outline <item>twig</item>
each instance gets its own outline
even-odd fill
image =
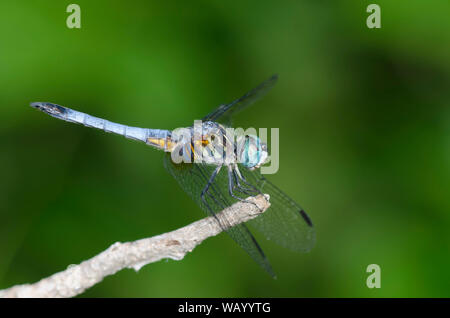
[[[100,282],[107,276],[112,275],[125,268],[132,268],[137,271],[147,264],[167,258],[180,260],[204,240],[219,233],[223,230],[214,217],[207,217],[177,230],[160,235],[131,242],[122,243],[118,242],[96,256],[77,265],[71,265],[65,270],[32,284],[17,285],[0,291],[0,297],[71,297],[81,294],[87,289]],[[266,199],[261,195],[246,199],[255,203],[261,210],[251,203],[237,202],[216,215],[219,220],[227,220],[221,223],[231,227],[256,217],[270,206],[267,194]]]

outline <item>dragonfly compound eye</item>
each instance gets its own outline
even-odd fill
[[[259,165],[262,157],[262,151],[263,153],[262,144],[257,136],[247,135],[245,139],[240,157],[240,161],[244,166],[248,168],[252,168]]]

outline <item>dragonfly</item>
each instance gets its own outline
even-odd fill
[[[130,139],[141,141],[154,148],[164,151],[164,166],[182,188],[198,205],[207,215],[214,216],[226,208],[239,201],[247,201],[243,196],[248,195],[269,194],[270,208],[252,220],[230,227],[220,224],[233,240],[246,251],[251,258],[273,277],[276,277],[271,265],[261,247],[250,230],[254,228],[263,234],[267,239],[295,252],[309,252],[315,244],[315,230],[311,219],[301,206],[261,174],[260,167],[269,161],[267,145],[256,136],[246,135],[238,142],[226,137],[225,130],[232,125],[232,117],[251,105],[266,94],[277,82],[278,76],[274,75],[231,103],[221,105],[201,119],[201,130],[195,130],[193,125],[186,128],[191,135],[181,136],[172,130],[141,128],[123,125],[55,104],[47,102],[32,102],[31,106],[55,118],[120,135]],[[174,153],[185,160],[174,162]],[[198,160],[194,160],[205,152],[210,155]],[[193,138],[197,132],[201,138]],[[223,158],[226,151],[228,160]],[[222,150],[217,157],[218,149]]]

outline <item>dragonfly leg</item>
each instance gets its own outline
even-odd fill
[[[212,174],[206,185],[202,191],[200,196],[201,198],[201,199],[206,206],[208,206],[208,205],[205,198],[205,194],[207,194],[209,189],[218,173],[219,173],[222,166],[217,166],[217,167]]]
[[[233,167],[232,172],[233,179],[234,183],[233,186],[233,190],[236,190],[249,196],[253,196],[255,195],[255,191],[247,187],[241,185],[239,178],[236,172]]]
[[[248,196],[254,196],[258,194],[259,193],[255,190],[251,188],[244,186],[240,183],[240,180],[238,175],[236,171],[233,169],[232,171],[234,179],[233,191],[234,190],[236,190],[247,195]]]
[[[212,185],[213,190],[214,188],[214,183],[213,185],[214,180],[220,171],[220,170],[222,166],[217,166],[217,167],[212,174],[209,179],[206,185],[202,191],[200,195],[201,200],[205,207],[207,208],[211,215],[213,215],[218,222],[221,227],[225,228],[223,224],[221,222],[217,217],[213,210],[206,200],[205,195],[206,195],[211,199],[217,204],[222,207],[222,209],[226,208],[227,207],[216,199],[209,191]]]
[[[242,198],[235,195],[233,191],[234,189],[234,180],[233,169],[231,165],[229,165],[228,168],[228,185],[229,195],[233,198],[239,201],[253,204],[254,205],[261,211],[263,210],[256,204],[255,203]]]
[[[263,194],[259,189],[247,181],[241,173],[238,167],[238,165],[235,165],[233,172],[237,175],[238,179],[242,180],[243,183],[249,187],[250,187],[251,190],[257,194]]]

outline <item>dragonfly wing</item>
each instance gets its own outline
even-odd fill
[[[259,85],[255,88],[245,94],[241,97],[228,104],[221,105],[216,109],[204,117],[201,121],[215,121],[222,122],[230,126],[231,120],[231,116],[249,106],[262,97],[274,86],[278,78],[278,75],[274,75]]]
[[[205,198],[207,207],[201,199],[201,192],[207,184],[210,177],[216,167],[202,164],[188,164],[186,163],[176,164],[172,162],[169,152],[164,156],[164,166],[177,181],[182,188],[201,208],[208,215],[214,215],[237,201],[229,195],[227,190],[228,180],[224,169],[217,175]],[[271,266],[257,242],[245,224],[240,224],[225,231],[263,268],[272,276],[276,277]]]
[[[247,181],[256,187],[261,192],[270,195],[270,208],[264,213],[258,217],[247,222],[265,235],[267,239],[271,240],[280,245],[296,252],[307,252],[315,245],[315,230],[311,220],[302,207],[272,183],[262,176],[259,170],[250,171],[244,167],[240,167],[241,173]]]

